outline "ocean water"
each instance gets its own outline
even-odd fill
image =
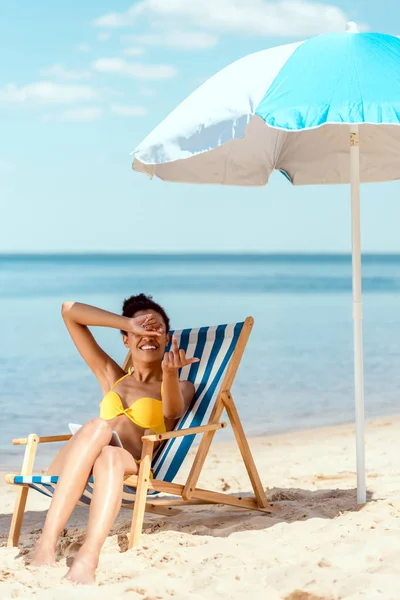
[[[101,392],[96,380],[78,354],[65,329],[60,313],[61,303],[66,300],[82,301],[119,313],[123,299],[133,293],[148,292],[165,307],[175,328],[191,327],[239,321],[249,315],[255,317],[255,325],[233,388],[233,394],[247,434],[257,435],[352,421],[354,417],[351,282],[351,256],[209,255],[205,256],[83,255],[55,256],[0,256],[0,469],[18,467],[23,448],[11,446],[11,439],[34,432],[40,435],[68,433],[68,422],[82,422],[97,415]],[[363,257],[365,384],[366,417],[398,413],[400,407],[400,256],[370,256]],[[121,363],[125,354],[119,331],[96,328],[95,334],[104,349]],[[53,444],[40,446],[38,465],[44,467],[57,448]],[[230,436],[229,428],[223,435]]]

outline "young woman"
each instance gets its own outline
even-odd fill
[[[171,351],[166,353],[165,348],[169,341],[170,323],[164,309],[147,296],[140,294],[124,301],[122,316],[80,303],[67,302],[62,305],[62,315],[68,330],[78,350],[99,381],[103,394],[99,417],[87,422],[68,442],[57,455],[48,471],[48,475],[59,475],[59,480],[46,519],[42,534],[36,546],[32,566],[55,565],[55,551],[57,540],[85,488],[90,474],[95,478],[86,537],[66,577],[76,583],[93,583],[100,551],[121,506],[124,474],[137,474],[141,450],[141,438],[145,431],[160,432],[172,430],[193,399],[194,387],[190,382],[178,380],[178,369],[199,359],[187,358],[184,351],[178,349],[177,341],[173,338]],[[131,351],[133,368],[127,373],[98,345],[88,326],[100,326],[121,329],[124,346]],[[124,448],[109,446],[113,429],[118,433]]]

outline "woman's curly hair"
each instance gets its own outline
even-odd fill
[[[122,311],[122,315],[129,318],[134,317],[137,312],[142,311],[152,310],[160,314],[164,322],[167,334],[170,330],[170,320],[162,306],[152,300],[152,296],[148,296],[142,293],[137,295],[134,295],[124,300]],[[126,332],[121,330],[121,333],[126,335]]]

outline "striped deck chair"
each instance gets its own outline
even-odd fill
[[[172,432],[144,436],[139,474],[125,478],[122,506],[133,508],[132,522],[129,540],[129,549],[139,543],[145,511],[171,515],[171,507],[188,504],[220,504],[273,513],[279,508],[268,503],[237,412],[230,390],[253,325],[253,320],[250,316],[244,322],[171,332],[177,337],[179,347],[187,351],[188,355],[198,357],[200,361],[181,369],[180,379],[193,381],[196,392],[191,406]],[[227,425],[219,420],[225,408],[227,413],[254,491],[254,497],[239,497],[198,488],[197,483],[215,433]],[[32,475],[37,445],[43,443],[67,441],[72,435],[41,437],[31,433],[28,438],[12,440],[14,445],[25,444],[26,448],[20,475],[10,474],[6,476],[6,482],[19,488],[8,539],[8,546],[17,546],[19,539],[28,491],[31,488],[51,497],[59,477]],[[173,482],[197,434],[203,434],[185,485],[181,485]],[[80,500],[80,504],[89,505],[92,495],[93,481],[91,477]],[[131,366],[131,357],[129,352],[123,366],[125,371]],[[168,493],[168,497],[157,498],[159,492]],[[153,451],[156,442],[162,442],[157,451]],[[154,479],[150,478],[150,468],[154,470]]]

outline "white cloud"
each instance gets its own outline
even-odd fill
[[[89,71],[81,70],[70,70],[66,69],[63,65],[59,64],[55,64],[50,67],[41,69],[39,74],[44,77],[53,77],[65,80],[81,80],[90,78],[91,75]]]
[[[80,52],[82,52],[86,53],[91,51],[91,48],[89,44],[85,43],[82,43],[78,45],[77,48]]]
[[[178,20],[193,26],[216,30],[220,32],[245,34],[278,37],[307,36],[330,31],[344,31],[347,19],[346,15],[340,7],[334,5],[308,0],[190,0],[140,0],[125,12],[113,12],[98,18],[94,24],[99,27],[115,28],[120,27],[128,27],[134,25],[140,16],[147,17],[150,21],[161,18],[165,19],[170,18],[174,23]]]
[[[161,79],[167,79],[175,76],[177,72],[174,66],[166,65],[161,65],[137,63],[128,62],[120,58],[102,58],[93,62],[92,65],[93,69],[97,71],[118,74],[140,79],[156,80]]]
[[[131,17],[127,17],[128,13],[131,15],[132,9],[130,9],[125,13],[109,13],[103,16],[98,18],[94,21],[94,25],[98,27],[106,27],[113,28],[122,27],[127,24],[128,25],[133,24]],[[129,23],[125,23],[126,20]]]
[[[97,35],[97,40],[100,41],[107,41],[111,38],[111,34],[108,32],[99,32]]]
[[[135,117],[142,116],[146,115],[148,111],[145,107],[137,106],[129,106],[116,104],[112,105],[110,109],[113,114],[120,116],[128,116]]]
[[[96,120],[100,118],[102,114],[102,109],[98,107],[81,107],[77,108],[71,109],[56,115],[45,115],[42,120],[49,121],[65,121],[69,122],[78,121],[91,121]]]
[[[32,83],[19,87],[14,84],[9,84],[0,89],[0,102],[8,104],[69,104],[82,101],[91,101],[97,98],[97,93],[91,86],[76,84],[77,85],[55,83],[53,82],[41,81]]]
[[[134,56],[144,55],[145,51],[143,48],[137,47],[128,47],[123,50],[123,51],[125,55]]]
[[[158,34],[148,34],[132,36],[132,39],[135,43],[147,46],[154,46],[167,47],[180,50],[192,49],[196,50],[214,47],[218,42],[218,38],[214,35],[205,32],[195,31],[182,31],[176,30]]]

